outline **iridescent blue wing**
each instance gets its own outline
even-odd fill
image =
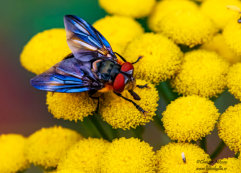
[[[64,20],[65,27],[67,34],[67,42],[75,57],[81,61],[88,61],[97,57],[103,56],[110,59],[114,60],[118,60],[113,52],[111,47],[107,40],[92,26],[89,24],[84,20],[76,16],[70,15],[65,15]],[[81,56],[84,54],[88,56],[90,52],[95,53],[95,57],[87,56]]]
[[[57,92],[71,93],[76,92],[82,92],[92,90],[98,90],[102,88],[102,85],[98,83],[92,78],[87,74],[89,72],[84,71],[82,67],[80,62],[75,58],[71,57],[73,58],[69,58],[65,59],[51,68],[45,72],[31,79],[30,84],[34,87],[41,90]]]

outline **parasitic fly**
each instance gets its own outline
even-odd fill
[[[133,101],[121,95],[124,90],[128,90],[135,100],[140,100],[140,98],[133,90],[135,87],[144,88],[148,85],[136,85],[133,75],[134,70],[133,65],[141,59],[141,57],[138,58],[136,62],[131,63],[126,61],[122,56],[115,52],[113,52],[111,47],[107,40],[92,26],[82,19],[76,16],[70,15],[66,15],[64,18],[64,22],[67,38],[67,42],[73,54],[68,55],[65,59],[55,65],[45,72],[31,79],[31,85],[38,89],[47,91],[68,93],[83,92],[89,92],[90,97],[93,97],[98,92],[106,92],[112,90],[117,95],[133,104],[138,110],[144,114],[148,113]],[[118,55],[125,63],[120,62],[117,58]]]

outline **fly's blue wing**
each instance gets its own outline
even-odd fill
[[[70,15],[65,15],[64,20],[65,27],[67,34],[67,42],[75,57],[81,61],[89,61],[95,58],[96,57],[100,57],[101,55],[114,60],[118,60],[113,52],[111,47],[107,40],[92,26],[89,24],[84,20],[76,16]],[[89,56],[95,53],[95,56]]]
[[[43,73],[31,79],[30,84],[34,87],[41,90],[56,92],[72,93],[77,92],[82,92],[92,90],[98,90],[102,88],[102,85],[96,82],[93,78],[89,77],[89,75],[87,71],[83,70],[81,63],[76,58],[72,57],[70,58],[64,59],[64,60],[52,67],[50,69]]]

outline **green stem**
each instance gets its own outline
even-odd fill
[[[200,146],[206,153],[207,151],[207,146],[206,137],[203,137],[200,141]]]
[[[166,131],[165,130],[163,124],[163,123],[159,117],[158,115],[157,115],[153,117],[154,119],[155,124],[159,127],[162,132]]]
[[[212,156],[210,156],[212,160],[216,158],[221,152],[224,148],[225,147],[225,143],[222,141],[221,141],[215,150],[211,155]]]
[[[142,135],[144,131],[144,127],[143,126],[139,126],[135,129],[131,129],[131,130],[134,135],[134,137],[139,138],[141,140],[143,140]]]
[[[96,114],[92,116],[90,117],[92,118],[90,118],[92,122],[98,130],[102,137],[107,140],[109,141],[113,140],[111,139],[110,138],[107,134],[103,128],[101,124],[98,120],[96,116],[99,116]]]
[[[240,152],[238,152],[235,154],[235,158],[239,158]]]
[[[171,101],[172,101],[176,99],[178,96],[178,94],[173,92],[173,90],[172,90],[170,85],[168,81],[164,81],[166,82],[161,82],[157,87],[158,89],[163,95],[168,105]]]
[[[103,138],[102,134],[100,133],[96,126],[93,122],[90,117],[86,117],[84,120],[83,125],[86,130],[91,137]]]

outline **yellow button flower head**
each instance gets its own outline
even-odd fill
[[[22,65],[28,70],[33,73],[38,74],[42,73],[47,70],[54,65],[59,62],[71,52],[67,44],[66,37],[66,33],[64,29],[52,29],[39,33],[32,38],[26,45],[23,50],[20,56],[20,60]]]
[[[152,117],[155,116],[155,112],[157,109],[158,104],[157,103],[158,99],[159,99],[157,91],[153,85],[148,83],[148,88],[139,89],[141,88],[135,88],[134,91],[139,95],[141,99],[140,101],[136,100],[133,99],[133,98],[128,91],[123,91],[122,95],[134,101],[146,111],[149,112],[145,115],[137,110],[135,106],[131,103],[116,95],[112,92],[106,93],[104,96],[103,102],[101,102],[100,112],[104,120],[108,123],[114,128],[119,128],[126,129],[135,128],[140,125],[143,125],[152,120]],[[147,82],[141,80],[137,80],[137,85],[145,85],[146,83]]]
[[[129,17],[119,16],[116,15],[112,16],[107,16],[104,18],[100,19],[93,24],[94,27],[107,39],[111,46],[113,50],[114,51],[120,53],[118,54],[122,54],[124,49],[129,42],[134,38],[144,32],[144,30],[138,22],[133,19]]]
[[[12,173],[26,169],[29,165],[26,158],[24,154],[24,150],[26,142],[26,140],[23,136],[15,134],[10,134],[6,135],[2,134],[4,135],[0,135],[0,172],[3,173]]]
[[[125,139],[127,138],[121,138],[113,141],[110,145],[107,150],[103,155],[101,161],[101,173],[132,173],[137,172],[154,173],[155,171],[156,159],[154,151],[153,151],[151,146],[147,143],[143,141],[142,142],[138,139],[134,138]]]
[[[228,24],[227,25],[224,29],[223,31],[223,35],[227,45],[233,50],[236,54],[241,56],[241,43],[240,45],[241,41],[241,24],[237,22],[238,18],[236,18],[236,19],[232,21]]]
[[[219,136],[231,150],[233,150],[236,152],[240,152],[241,150],[241,104],[238,104],[234,106],[231,106],[222,114],[218,125],[219,135]]]
[[[183,55],[178,46],[176,45],[170,40],[161,34],[146,33],[135,39],[127,45],[124,55],[129,62],[134,62],[140,56],[144,56],[139,62],[134,65],[135,73],[134,71],[135,77],[143,79],[151,82],[157,84],[161,81],[165,81],[167,79],[171,78],[177,71],[180,67],[181,59]]]
[[[180,71],[172,82],[172,86],[175,87],[176,91],[184,95],[190,95],[194,94],[199,95],[205,97],[210,97],[215,96],[223,91],[226,85],[226,74],[228,70],[228,63],[219,56],[214,52],[210,52],[205,50],[196,50],[186,54]]]
[[[207,154],[200,148],[197,145],[185,143],[170,143],[160,148],[162,149],[158,150],[156,154],[158,163],[157,165],[158,169],[157,173],[184,173],[203,172],[201,171],[196,169],[204,168],[205,169],[208,164],[211,160]]]
[[[216,122],[219,116],[218,110],[216,108],[213,102],[205,98],[198,96],[189,96],[185,97],[181,97],[172,102],[167,106],[166,110],[163,114],[163,118],[162,119],[165,130],[168,136],[173,140],[184,141],[189,141],[193,140],[195,141],[209,134],[214,128]]]
[[[72,130],[60,127],[55,126],[55,127],[46,128],[42,128],[42,129],[37,131],[30,136],[27,141],[26,149],[26,153],[28,160],[36,165],[40,165],[46,168],[56,167],[61,158],[63,157],[69,147],[76,143],[81,137],[79,134]]]
[[[88,172],[95,173],[100,172],[100,161],[102,158],[102,154],[105,152],[109,145],[109,142],[106,141],[102,139],[88,138],[89,139],[85,139],[81,140],[77,143],[68,151],[66,155],[61,161],[58,166],[58,170],[67,170],[71,172],[75,170],[77,170],[81,172]]]
[[[202,46],[203,49],[211,51],[215,51],[215,52],[226,60],[231,64],[236,63],[241,61],[241,56],[236,55],[233,50],[232,51],[226,43],[222,34],[217,34],[211,41],[207,43]]]
[[[159,32],[163,32],[167,36],[174,40],[174,42],[192,47],[196,45],[201,44],[209,40],[217,30],[214,25],[209,18],[202,14],[197,5],[193,2],[186,0],[165,0],[159,2],[154,11],[150,17],[149,22],[149,27],[154,31]]]
[[[237,17],[238,13],[238,12],[227,7],[231,5],[241,8],[241,4],[240,0],[206,0],[202,3],[201,7],[201,11],[209,17],[215,23],[218,28],[223,29],[229,21],[234,19]]]
[[[227,76],[227,85],[230,93],[234,95],[237,99],[241,100],[241,63],[236,63],[238,64],[233,65],[230,69]]]
[[[214,172],[218,173],[216,172],[227,173],[240,173],[241,171],[241,161],[240,159],[232,158],[223,158],[225,159],[221,159],[217,161],[218,162],[214,164],[214,165],[210,167],[208,172]]]
[[[90,115],[96,110],[97,104],[94,100],[90,98],[87,92],[77,93],[56,93],[48,92],[47,95],[46,103],[48,106],[48,111],[52,113],[54,117],[59,119],[62,118],[66,120],[76,120],[74,121],[80,120],[82,121],[84,117]]]
[[[119,15],[128,16],[136,18],[139,18],[147,16],[151,11],[153,8],[155,4],[156,0],[99,0],[99,3],[101,7],[111,14],[115,14]],[[122,28],[121,24],[120,26],[119,24],[120,28]]]

